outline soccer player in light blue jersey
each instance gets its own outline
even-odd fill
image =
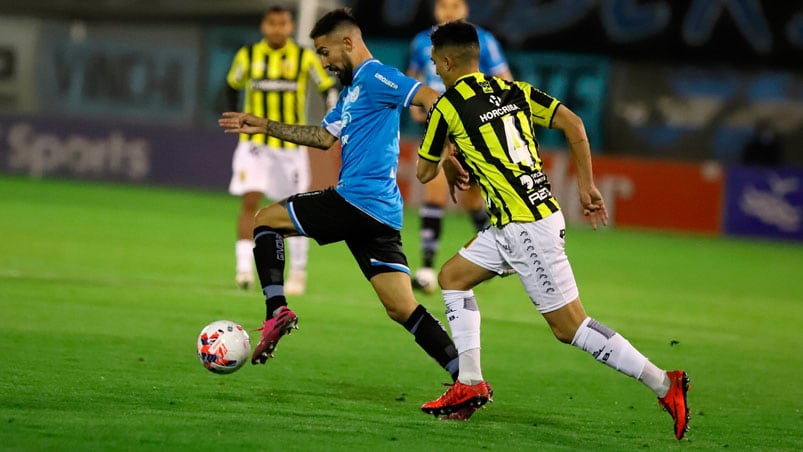
[[[297,315],[288,308],[284,292],[284,237],[298,235],[310,237],[322,245],[344,240],[363,273],[373,287],[391,319],[401,324],[413,334],[417,343],[455,378],[458,364],[455,346],[442,326],[415,298],[412,291],[407,260],[401,246],[402,200],[396,181],[399,151],[399,119],[403,109],[415,104],[429,110],[440,94],[374,58],[363,41],[360,28],[347,9],[338,9],[328,13],[317,22],[310,35],[324,67],[336,74],[344,86],[336,106],[326,116],[321,125],[301,125],[280,123],[244,113],[228,112],[218,121],[227,133],[264,134],[295,143],[326,150],[339,140],[342,153],[342,163],[337,186],[326,190],[299,194],[261,209],[255,217],[254,253],[257,270],[266,301],[266,315],[260,340],[253,353],[252,363],[264,363],[270,358],[280,338],[297,325]]]
[[[449,199],[449,188],[445,177],[441,171],[431,182],[425,185],[421,206],[419,211],[420,225],[421,267],[414,272],[413,281],[414,287],[428,293],[434,292],[437,288],[436,273],[434,269],[436,255],[439,248],[443,213]],[[407,75],[418,79],[428,86],[441,93],[445,91],[445,86],[436,72],[435,67],[430,57],[432,47],[430,37],[432,30],[428,28],[418,33],[411,43]],[[479,69],[483,74],[513,80],[504,55],[498,42],[489,31],[475,26],[480,42]],[[478,186],[474,185],[470,190],[460,193],[459,202],[461,206],[469,215],[476,230],[480,230],[486,225],[488,218],[485,212],[484,202]],[[466,0],[436,0],[433,13],[437,25],[458,20],[467,20],[469,11]],[[415,121],[424,123],[427,111],[417,108],[411,108],[411,116]]]

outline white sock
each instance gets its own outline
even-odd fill
[[[478,306],[473,291],[442,290],[442,294],[446,308],[446,315],[459,358],[459,373],[458,380],[466,384],[476,384],[482,381],[482,377],[480,365],[480,332],[481,318]]]
[[[472,386],[481,383],[483,380],[480,361],[480,348],[474,348],[460,353],[458,357],[459,361],[459,371],[458,382]]]
[[[236,272],[238,273],[253,272],[253,252],[254,244],[252,240],[248,239],[238,239],[235,244]]]
[[[652,390],[654,391],[659,398],[664,397],[667,393],[671,385],[671,381],[666,371],[657,367],[648,360],[642,372],[642,374],[637,378]]]
[[[308,238],[303,236],[295,236],[287,238],[290,260],[290,265],[291,269],[305,271],[307,264],[307,258],[309,246]]]
[[[611,329],[591,318],[587,317],[579,327],[572,342],[573,345],[591,354],[599,361],[633,378],[640,378],[648,360],[623,337]]]

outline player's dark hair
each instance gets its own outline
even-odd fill
[[[279,5],[275,5],[268,8],[265,13],[264,16],[266,16],[270,14],[280,13],[285,14],[283,13],[289,14],[292,19],[293,15],[293,11],[289,8],[285,6]]]
[[[446,23],[439,26],[431,33],[430,37],[433,47],[440,47],[451,46],[466,47],[475,46],[479,49],[479,41],[477,32],[473,24],[460,20]]]
[[[322,36],[331,34],[336,29],[344,25],[360,28],[356,20],[351,13],[351,10],[347,8],[338,8],[327,13],[317,21],[310,33],[310,38],[315,39]]]

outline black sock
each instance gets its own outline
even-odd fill
[[[452,377],[453,381],[456,381],[459,370],[458,356],[455,345],[440,322],[430,314],[423,305],[419,305],[404,324],[404,327],[414,335],[416,341],[422,349],[439,363]]]
[[[255,246],[253,251],[258,275],[263,293],[266,298],[266,319],[272,318],[275,310],[282,306],[286,306],[287,302],[284,293],[284,277],[285,257],[283,236],[276,231],[266,226],[260,226],[254,229],[254,240]]]
[[[485,228],[488,224],[489,217],[484,209],[475,210],[470,212],[470,216],[475,229],[478,232]]]
[[[435,257],[439,247],[439,240],[441,232],[443,209],[439,206],[432,204],[424,204],[420,210],[420,218],[421,222],[420,229],[420,237],[422,249],[422,261],[424,267],[433,268]]]

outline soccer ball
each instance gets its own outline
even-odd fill
[[[249,357],[251,350],[249,337],[246,331],[237,323],[226,320],[218,320],[207,325],[201,332],[197,340],[197,356],[206,369],[214,373],[227,374],[235,372],[243,366]]]

